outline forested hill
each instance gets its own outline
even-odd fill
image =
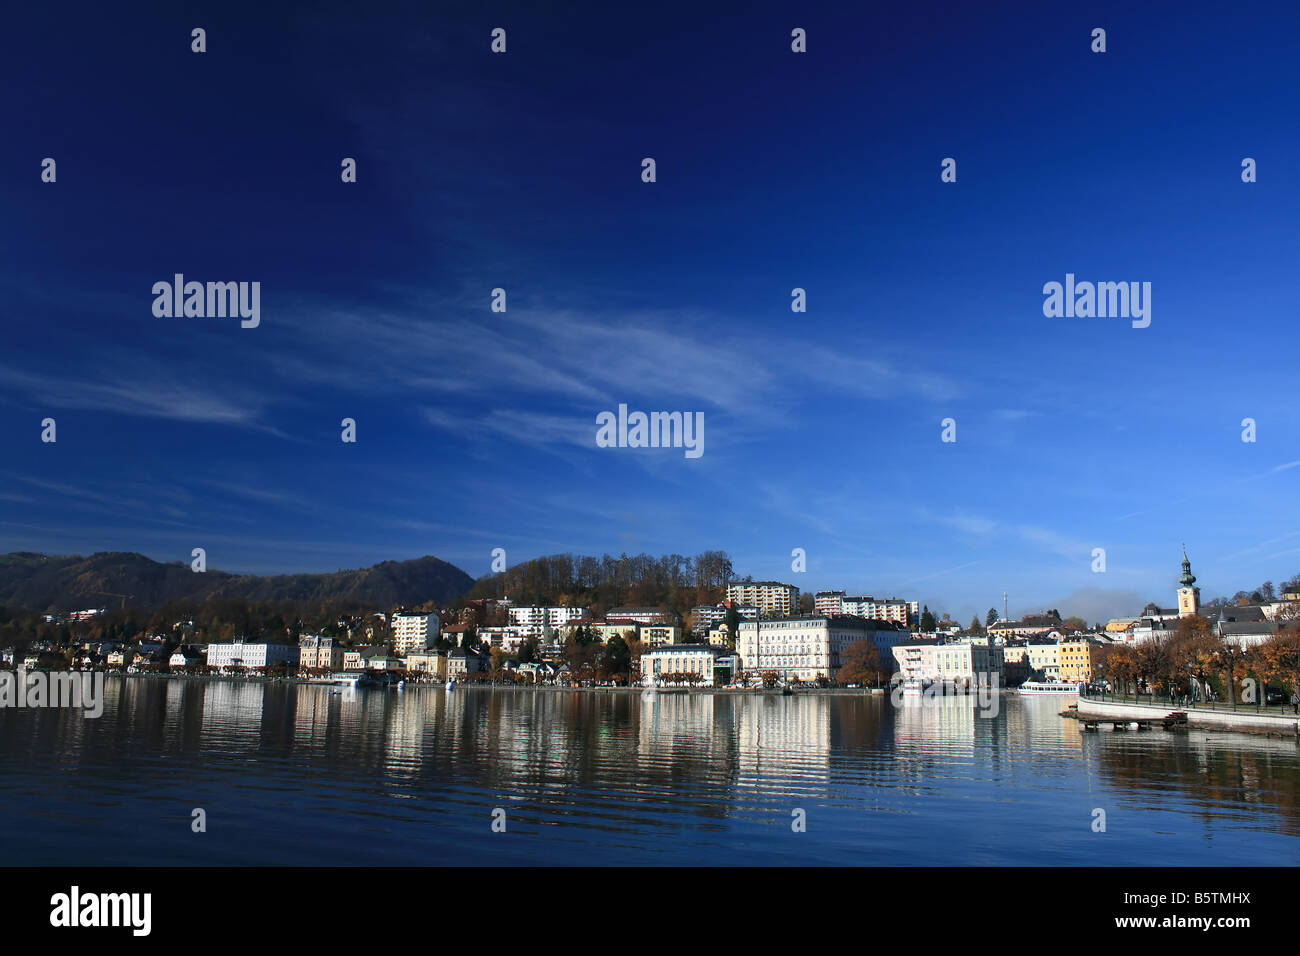
[[[476,580],[470,598],[499,598],[507,596],[516,604],[571,604],[589,607],[597,614],[603,614],[611,607],[620,605],[661,606],[683,613],[696,605],[720,601],[727,582],[733,579],[732,559],[724,551],[708,551],[696,556],[668,555],[656,557],[647,554],[593,557],[562,553],[528,560],[501,572]]]
[[[475,581],[459,568],[432,556],[402,561],[387,561],[370,567],[326,573],[264,576],[228,573],[212,569],[197,574],[187,563],[161,563],[134,552],[104,552],[86,556],[52,556],[23,552],[0,555],[0,604],[34,609],[67,611],[86,608],[157,607],[173,601],[242,598],[251,602],[288,600],[320,602],[353,601],[382,608],[400,604],[415,605],[430,601],[449,604],[473,588]]]

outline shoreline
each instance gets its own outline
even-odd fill
[[[601,686],[594,687],[504,682],[465,682],[456,680],[456,690],[475,688],[590,693],[720,694],[725,695],[790,696],[811,695],[877,697],[890,695],[886,688],[853,688],[831,687],[791,688],[787,695],[782,688],[674,687],[651,688],[640,685]],[[103,673],[105,677],[127,680],[181,680],[199,682],[220,682],[317,686],[332,686],[324,680],[295,677],[284,677],[167,673],[143,673],[131,674],[96,670],[72,671],[72,673]],[[404,678],[408,687],[444,687],[445,679]],[[395,684],[360,685],[372,689],[394,689]],[[954,695],[947,696],[975,696],[971,694]]]

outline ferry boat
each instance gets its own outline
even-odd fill
[[[321,684],[337,686],[355,687],[368,680],[367,675],[362,672],[337,672],[324,677],[310,678],[306,683],[313,684]]]
[[[1034,696],[1053,695],[1078,696],[1080,684],[1061,681],[1030,681],[1023,682],[1019,689],[1020,695],[1030,695]]]

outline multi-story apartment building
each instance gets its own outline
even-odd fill
[[[391,619],[395,651],[400,655],[405,655],[414,650],[426,650],[438,640],[440,629],[440,619],[437,613],[425,613],[397,612]]]
[[[692,628],[692,634],[698,636],[706,634],[712,629],[725,622],[728,608],[723,604],[718,605],[703,605],[692,608],[690,613]]]
[[[862,617],[870,620],[893,621],[906,627],[919,621],[919,602],[893,598],[878,600],[873,597],[845,596],[840,592],[840,613]]]
[[[761,616],[771,618],[786,617],[798,613],[799,603],[799,587],[776,582],[735,582],[726,586],[726,600],[738,605],[751,605],[757,608]]]
[[[1030,677],[1037,679],[1057,680],[1060,676],[1060,645],[1054,641],[1040,641],[1031,640],[1025,645]]]
[[[1003,667],[1003,655],[1000,647],[976,643],[951,643],[939,645],[936,650],[935,659],[937,670],[937,679],[967,687],[982,686],[992,686],[995,680],[1001,683]]]
[[[736,649],[739,667],[752,671],[774,671],[784,679],[814,680],[820,677],[834,678],[841,667],[843,650],[859,641],[871,641],[876,645],[882,662],[891,661],[891,649],[906,636],[905,632],[854,617],[815,616],[804,618],[741,622],[738,631]]]
[[[208,644],[207,663],[209,667],[224,669],[239,667],[250,669],[263,668],[285,663],[296,664],[298,660],[298,646],[251,641],[245,638],[238,638],[228,641]]]
[[[904,680],[916,679],[925,682],[943,681],[967,687],[991,686],[995,680],[1002,682],[1004,665],[1002,648],[979,643],[941,643],[938,639],[907,640],[891,648],[897,662],[900,675]]]
[[[1058,645],[1058,674],[1060,680],[1071,683],[1091,683],[1100,648],[1098,644],[1087,639],[1063,640]]]
[[[547,629],[558,629],[578,619],[589,617],[589,609],[582,607],[530,606],[520,606],[508,608],[510,624],[523,628],[526,636],[542,636]]]
[[[932,681],[937,679],[938,667],[936,658],[939,642],[935,639],[922,639],[903,642],[890,649],[897,663],[900,677],[904,680]]]
[[[844,590],[824,591],[816,592],[814,596],[814,610],[817,615],[839,615],[843,613],[842,602],[846,595]]]

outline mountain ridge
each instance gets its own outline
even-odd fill
[[[0,604],[43,610],[71,611],[91,607],[122,607],[146,608],[158,607],[174,601],[242,598],[252,601],[298,600],[303,601],[353,600],[378,606],[410,605],[431,601],[447,603],[471,590],[475,580],[459,568],[432,555],[402,561],[390,560],[365,567],[334,572],[267,575],[239,574],[215,570],[195,572],[184,562],[161,563],[136,552],[98,552],[88,556],[13,552],[0,555]]]

